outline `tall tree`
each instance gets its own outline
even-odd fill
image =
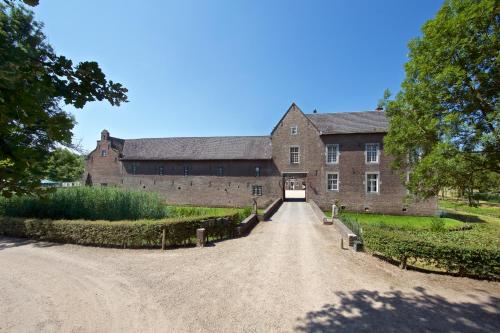
[[[396,98],[388,103],[386,111],[390,121],[389,132],[385,139],[385,149],[395,157],[394,166],[405,171],[411,169],[408,187],[417,196],[426,198],[437,194],[440,188],[472,181],[473,175],[485,172],[500,172],[500,32],[500,12],[496,0],[447,0],[435,17],[423,25],[422,36],[409,42],[409,61],[405,64],[406,77]]]
[[[81,180],[84,169],[84,160],[83,156],[73,153],[67,149],[63,148],[58,148],[51,152],[47,163],[46,172],[47,178],[54,181],[70,182],[74,181]]]
[[[32,12],[12,1],[4,1],[0,6],[0,195],[6,196],[36,193],[40,193],[39,184],[45,173],[45,162],[49,153],[57,144],[71,146],[72,132],[75,122],[72,116],[60,108],[63,103],[72,105],[77,108],[83,108],[88,102],[106,100],[113,106],[127,101],[126,90],[121,84],[108,80],[96,62],[82,62],[76,65],[64,56],[57,55],[47,41],[42,31],[42,23],[35,21]],[[28,4],[36,5],[38,1],[27,1]]]

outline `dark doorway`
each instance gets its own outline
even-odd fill
[[[85,183],[86,186],[92,186],[92,177],[90,173],[89,173],[86,178]]]

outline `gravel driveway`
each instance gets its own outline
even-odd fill
[[[271,221],[260,223],[248,237],[220,242],[205,248],[190,248],[164,251],[156,250],[128,250],[97,248],[24,241],[0,237],[0,332],[221,332],[273,332],[277,331],[338,332],[364,331],[377,332],[421,332],[425,331],[492,332],[500,328],[500,283],[489,282],[402,270],[368,255],[339,249],[339,236],[332,226],[324,226],[315,221],[308,203],[293,202],[284,204]]]

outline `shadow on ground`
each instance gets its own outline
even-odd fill
[[[338,304],[326,304],[318,311],[312,311],[307,313],[304,318],[298,318],[299,323],[296,328],[297,331],[306,332],[441,332],[496,332],[500,326],[500,298],[490,296],[488,302],[480,304],[468,303],[454,303],[440,296],[428,294],[424,288],[416,287],[414,292],[405,293],[400,291],[393,291],[382,293],[375,291],[361,290],[347,293],[338,291],[337,295],[340,299]]]
[[[0,251],[3,250],[10,248],[18,247],[27,245],[32,244],[32,246],[39,248],[43,248],[63,245],[61,244],[49,242],[32,240],[28,239],[15,238],[5,237],[0,236]]]
[[[446,211],[443,211],[443,217],[446,217],[458,220],[467,223],[484,223],[487,221],[485,221],[479,217],[474,215],[469,215],[461,213],[454,212],[448,211],[444,210]]]

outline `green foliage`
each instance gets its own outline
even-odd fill
[[[241,220],[245,219],[247,217],[253,213],[253,210],[251,206],[246,206],[239,212]]]
[[[386,109],[389,102],[390,102],[390,98],[392,94],[391,93],[389,89],[385,89],[383,94],[383,98],[378,101],[377,108],[379,108]]]
[[[445,232],[415,231],[389,230],[372,226],[365,226],[364,243],[366,249],[400,261],[402,267],[406,267],[407,263],[411,261],[433,266],[453,273],[484,278],[495,279],[500,279],[500,247],[498,235],[489,228],[482,226],[475,226],[471,230],[463,231]]]
[[[230,215],[241,212],[243,210],[233,208],[211,207],[184,206],[167,206],[166,211],[166,216],[171,217],[180,218],[178,217],[201,216],[205,215],[219,216]]]
[[[196,216],[227,216],[237,214],[240,221],[250,215],[248,209],[178,206],[166,206],[161,197],[152,192],[148,192],[109,187],[74,187],[70,188],[62,188],[43,197],[31,196],[25,196],[9,198],[0,198],[0,216],[23,217],[46,219],[64,219],[107,220],[112,221],[127,220],[173,218],[182,218]]]
[[[495,0],[447,0],[435,17],[422,27],[423,36],[409,42],[409,60],[405,67],[406,75],[401,92],[387,106],[387,113],[390,122],[388,135],[384,139],[386,151],[394,156],[394,166],[403,171],[411,169],[410,178],[407,185],[411,192],[419,197],[426,198],[436,195],[442,187],[461,189],[470,199],[474,188],[489,182],[482,179],[490,172],[498,174],[500,170],[500,111],[498,102],[500,95],[500,58],[498,52],[500,48],[500,14]],[[406,178],[406,171],[401,175]]]
[[[363,240],[363,232],[362,228],[357,219],[351,216],[342,214],[339,216],[342,223],[347,227],[355,234],[357,235],[358,240],[362,242]]]
[[[480,200],[494,203],[500,203],[500,193],[474,193],[474,194],[473,198],[478,201]]]
[[[72,131],[75,122],[70,114],[61,109],[62,102],[82,109],[88,102],[106,100],[113,106],[127,101],[126,90],[121,84],[108,81],[96,62],[82,62],[76,65],[66,57],[57,55],[47,41],[42,31],[43,24],[34,20],[33,13],[13,1],[4,1],[0,6],[0,186],[0,195],[8,197],[15,195],[42,193],[43,189],[39,188],[40,180],[45,177],[47,155],[59,144],[65,146],[71,145]],[[38,1],[26,1],[35,6]]]
[[[445,224],[443,220],[438,218],[433,218],[431,222],[431,231],[436,232],[442,232],[446,230],[445,228]]]
[[[51,152],[47,164],[47,178],[54,181],[70,182],[80,180],[82,175],[84,171],[84,161],[83,156],[73,153],[66,149],[58,148]]]
[[[467,214],[491,216],[496,218],[500,218],[500,207],[496,206],[489,206],[483,205],[476,207],[470,207],[465,203],[456,201],[444,200],[440,200],[439,204],[440,208],[455,211],[459,211],[467,213]]]
[[[72,188],[60,189],[44,197],[26,196],[0,199],[0,206],[3,206],[3,214],[7,216],[59,219],[110,220],[112,221],[129,219],[133,220],[140,219],[157,219],[166,217],[168,213],[161,198],[156,194],[149,192],[135,191],[109,187],[74,187]]]
[[[406,230],[431,230],[432,223],[437,217],[400,215],[387,215],[363,213],[355,213],[343,212],[341,216],[345,216],[354,218],[363,226],[376,226],[393,229]],[[465,224],[458,220],[450,218],[439,218],[438,220],[442,221],[445,229],[452,230],[464,228]]]
[[[165,228],[166,246],[176,246],[193,244],[196,238],[196,228],[206,228],[208,240],[214,240],[230,238],[234,236],[236,227],[239,223],[237,213],[224,217],[203,216],[156,220],[120,221],[113,222],[105,221],[66,220],[36,219],[8,217],[0,217],[0,235],[28,238],[63,243],[70,243],[83,245],[137,248],[142,247],[161,247],[162,233]]]

